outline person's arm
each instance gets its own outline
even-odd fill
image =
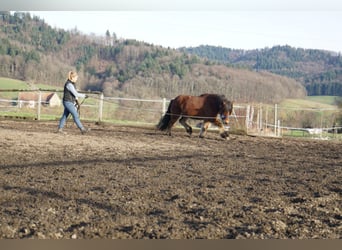
[[[85,98],[86,96],[85,94],[79,93],[77,91],[72,83],[68,83],[66,87],[75,97],[77,101],[78,98]]]

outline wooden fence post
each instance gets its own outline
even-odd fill
[[[164,116],[166,112],[166,98],[163,98],[162,107],[162,116]]]
[[[42,94],[40,90],[38,93],[37,109],[37,120],[40,120],[41,118],[41,108]]]
[[[98,120],[101,122],[103,118],[103,104],[104,96],[102,92],[100,95],[99,105],[99,109]]]
[[[250,105],[247,105],[246,108],[246,117],[245,121],[246,133],[248,134],[249,125],[250,121],[249,122],[250,114]]]
[[[274,119],[274,135],[277,136],[277,122],[278,118],[277,113],[278,112],[277,109],[277,107],[278,109],[277,104],[275,104]]]
[[[259,131],[259,135],[262,133],[264,133],[263,126],[263,110],[261,102],[259,105],[259,125],[258,129]]]

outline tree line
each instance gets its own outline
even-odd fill
[[[27,13],[17,12],[12,14],[1,10],[0,15],[0,76],[24,80],[28,82],[49,84],[53,86],[63,86],[67,72],[71,69],[77,70],[80,76],[79,86],[84,90],[90,90],[103,91],[105,95],[112,96],[150,98],[172,98],[180,94],[189,94],[196,95],[208,92],[224,94],[230,99],[240,102],[262,102],[271,103],[278,102],[285,98],[300,98],[306,96],[306,91],[302,84],[293,79],[260,70],[256,71],[244,66],[228,65],[181,50],[165,48],[130,39],[118,39],[114,32],[107,31],[104,36],[84,35],[76,29],[68,31],[51,27],[42,20]]]
[[[223,63],[231,66],[248,68],[252,70],[259,71],[265,70],[277,74],[295,79],[303,84],[306,88],[308,95],[327,95],[342,96],[342,58],[340,53],[328,51],[313,49],[294,48],[290,46],[275,46],[271,48],[267,48],[254,50],[237,50],[226,48],[211,46],[204,46],[185,48],[181,48],[181,50],[205,58]]]

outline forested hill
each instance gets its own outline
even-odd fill
[[[237,102],[256,102],[273,103],[278,102],[285,98],[303,98],[306,94],[305,88],[298,82],[292,79],[266,72],[258,72],[248,69],[239,69],[196,56],[183,51],[156,46],[135,40],[117,39],[115,32],[109,31],[101,37],[97,36],[84,35],[76,29],[69,31],[51,27],[42,20],[28,13],[18,12],[12,13],[0,10],[0,77],[5,77],[23,80],[33,85],[39,83],[49,84],[54,87],[62,87],[66,79],[67,72],[72,69],[77,69],[79,76],[78,88],[85,90],[92,90],[103,91],[106,96],[118,96],[142,98],[172,98],[180,94],[187,94],[196,95],[204,93],[214,93],[225,94],[228,98]]]
[[[226,48],[210,46],[198,46],[200,47],[181,48],[181,51],[187,52],[201,57],[220,62],[233,66],[252,69],[256,71],[268,71],[277,74],[293,78],[301,82],[306,87],[308,95],[335,95],[342,96],[342,59],[341,55],[333,52],[311,49],[294,48],[289,46],[277,46],[270,48],[266,48],[258,50],[237,50]]]

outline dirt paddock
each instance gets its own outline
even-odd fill
[[[175,131],[171,137],[155,130],[151,127],[136,127],[88,124],[92,129],[89,134],[83,135],[70,123],[67,128],[68,135],[55,134],[57,122],[19,121],[0,119],[0,238],[73,239],[113,238],[118,239],[165,239],[237,239],[241,238],[264,239],[283,239],[287,238],[304,239],[341,239],[342,210],[341,206],[342,182],[341,168],[342,164],[341,150],[342,142],[267,138],[232,135],[230,140],[222,140],[216,132],[210,132],[205,139],[198,138],[196,133],[190,138],[183,130]]]

